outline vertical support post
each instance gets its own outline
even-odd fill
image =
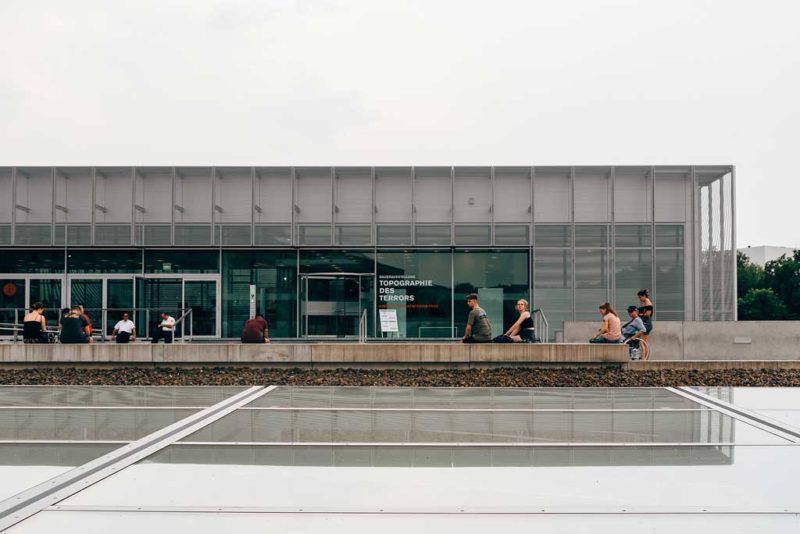
[[[730,200],[731,206],[731,214],[732,220],[730,221],[731,227],[732,267],[732,278],[730,292],[729,294],[732,295],[732,317],[734,321],[738,321],[738,297],[737,293],[738,283],[737,260],[736,229],[736,171],[735,166],[731,166],[731,196]]]

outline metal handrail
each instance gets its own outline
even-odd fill
[[[368,309],[364,308],[361,314],[359,322],[359,343],[362,344],[366,343],[367,337],[368,331],[367,333],[368,328],[367,321],[367,310]]]
[[[534,326],[536,334],[542,342],[547,342],[549,339],[549,323],[543,310],[538,307],[531,312],[534,318]]]
[[[93,337],[106,341],[110,336],[111,332],[106,331],[110,312],[129,313],[136,324],[136,315],[142,313],[146,314],[144,328],[137,329],[140,339],[146,339],[151,338],[150,331],[150,321],[151,311],[161,312],[165,309],[179,310],[179,317],[176,321],[176,327],[181,322],[182,331],[181,340],[187,336],[183,335],[188,321],[188,341],[191,342],[193,335],[193,313],[191,308],[171,308],[167,306],[160,307],[140,308],[133,307],[127,308],[85,308],[84,312],[101,312],[101,324],[94,324]],[[14,313],[14,322],[0,323],[0,330],[8,330],[12,332],[12,338],[15,342],[19,340],[18,334],[23,328],[22,320],[29,308],[0,308],[0,312]],[[58,327],[47,326],[46,332],[58,333]]]

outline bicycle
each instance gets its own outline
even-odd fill
[[[628,345],[629,355],[631,360],[647,360],[649,357],[650,351],[648,343],[643,338],[627,338],[621,343]]]

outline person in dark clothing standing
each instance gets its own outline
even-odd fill
[[[268,328],[268,324],[262,314],[256,314],[255,318],[246,321],[241,335],[241,343],[270,343]]]
[[[641,305],[638,309],[640,317],[645,327],[645,333],[642,337],[646,342],[653,329],[653,322],[654,306],[651,300],[647,289],[642,289],[637,294],[640,301]]]
[[[87,330],[87,323],[83,317],[79,306],[75,306],[70,309],[70,312],[61,319],[61,329],[59,339],[62,344],[66,344],[89,343],[89,336]]]

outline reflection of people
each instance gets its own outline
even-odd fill
[[[606,302],[599,306],[599,312],[603,317],[603,325],[598,331],[596,336],[588,341],[591,343],[616,343],[620,342],[622,338],[621,329],[621,324],[616,312],[613,308],[610,303]]]
[[[531,343],[535,341],[535,332],[533,319],[529,310],[529,306],[528,301],[524,299],[519,299],[516,304],[515,307],[519,314],[517,321],[505,332],[503,342],[513,342],[518,343],[522,342]]]
[[[259,313],[252,319],[246,320],[241,336],[241,343],[270,343],[269,337],[268,324],[263,315]]]
[[[127,343],[130,341],[135,341],[136,331],[134,323],[129,318],[129,313],[123,313],[122,318],[114,327],[112,334],[117,343]]]
[[[464,336],[461,343],[486,343],[491,342],[492,338],[491,331],[491,324],[485,311],[479,305],[477,295],[473,293],[467,296],[467,304],[470,309]]]
[[[152,340],[153,343],[158,343],[160,339],[164,339],[165,344],[170,344],[173,340],[174,330],[176,322],[175,319],[165,312],[162,312],[161,317],[161,322],[157,325],[157,329],[154,333]]]
[[[23,323],[23,342],[28,343],[43,343],[47,342],[46,325],[46,321],[44,315],[44,306],[39,302],[32,304],[31,311],[24,316]]]
[[[86,322],[82,315],[81,310],[79,306],[73,306],[70,310],[68,314],[61,319],[60,343],[64,344],[88,343],[89,339]]]

